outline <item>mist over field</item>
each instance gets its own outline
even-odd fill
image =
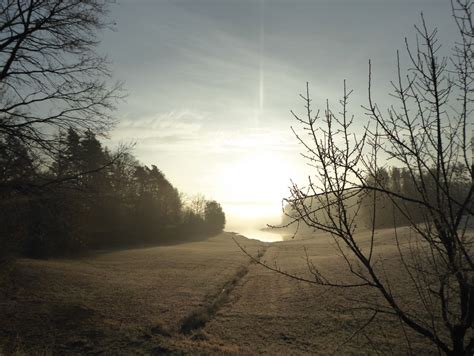
[[[0,355],[218,355],[411,354],[474,355],[474,97],[474,32],[471,0],[354,1],[346,0],[175,0],[171,1],[93,0],[2,0],[0,8]]]

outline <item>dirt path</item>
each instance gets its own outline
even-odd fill
[[[331,314],[327,309],[328,305],[318,300],[318,289],[277,274],[252,263],[248,272],[233,291],[229,302],[205,328],[206,332],[228,342],[235,343],[252,350],[256,353],[262,352],[272,354],[280,353],[291,354],[313,353],[317,350],[329,352],[327,346],[330,336]],[[271,264],[277,260],[287,271],[304,274],[306,271],[301,259],[302,248],[296,248],[287,243],[269,245],[262,259]],[[324,308],[318,307],[318,302],[325,306]],[[324,344],[319,341],[325,340]],[[319,337],[315,338],[316,333]]]
[[[230,299],[234,292],[234,291],[239,285],[241,281],[249,272],[250,265],[256,262],[250,259],[247,264],[241,266],[231,278],[224,282],[221,288],[218,289],[215,295],[208,295],[203,302],[203,305],[191,311],[181,322],[180,330],[183,334],[188,335],[204,328],[206,324],[210,322],[224,305],[230,302]],[[264,245],[258,249],[256,260],[257,262],[264,254],[269,245]]]

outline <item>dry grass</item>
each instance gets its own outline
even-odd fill
[[[247,273],[249,268],[241,267],[237,271],[233,277],[225,283],[221,290],[216,295],[207,297],[204,305],[194,310],[181,321],[180,331],[184,334],[189,334],[196,330],[204,327],[206,323],[210,321],[221,307],[223,307],[228,300],[230,294],[242,277],[243,278]]]
[[[356,305],[354,300],[374,300],[379,296],[365,289],[329,289],[292,280],[256,265],[251,265],[248,273],[240,282],[239,288],[235,288],[232,299],[204,329],[209,334],[250,349],[257,353],[276,354],[359,354],[363,353],[404,354],[409,352],[399,322],[380,318],[365,331],[366,336],[360,334],[353,337],[353,333],[367,321],[370,316],[367,312],[352,309]],[[321,234],[315,239],[288,241],[272,244],[262,258],[271,266],[276,265],[286,271],[304,277],[310,278],[305,257],[304,246],[313,262],[326,274],[344,282],[350,278],[345,264],[335,251],[328,236]],[[378,230],[376,238],[377,244],[390,278],[404,290],[403,281],[400,276],[393,230]],[[411,347],[416,354],[429,354],[436,350],[415,335],[411,335]],[[360,245],[368,244],[368,233],[359,234]],[[407,235],[409,231],[405,229],[399,233]],[[413,293],[409,298],[417,298]]]
[[[352,310],[353,299],[376,298],[373,293],[363,290],[329,290],[295,281],[269,271],[249,261],[232,241],[231,234],[224,234],[209,240],[178,245],[103,253],[75,260],[19,260],[10,266],[9,278],[0,278],[3,284],[0,293],[0,348],[4,353],[71,354],[95,353],[118,354],[257,354],[367,353],[400,354],[408,351],[398,322],[380,319],[368,329],[366,335],[356,335],[349,343],[344,343],[369,316],[365,313]],[[349,278],[344,265],[326,237],[322,235],[315,239],[282,242],[269,245],[237,237],[250,252],[270,264],[276,263],[284,270],[308,277],[303,245],[315,263],[328,273],[342,280]],[[376,237],[386,269],[396,285],[403,287],[404,279],[400,276],[392,230],[381,230]],[[411,346],[419,355],[433,351],[424,341],[414,337]],[[367,243],[367,234],[362,233],[359,240],[362,245]]]
[[[46,350],[53,350],[58,353],[71,352],[143,353],[148,354],[157,346],[173,351],[195,349],[213,349],[227,346],[211,340],[195,342],[183,341],[185,337],[180,335],[180,320],[206,303],[209,296],[218,294],[224,285],[235,276],[237,272],[248,265],[248,258],[242,255],[228,236],[222,235],[205,241],[169,246],[111,252],[74,260],[18,260],[9,276],[9,282],[3,284],[0,294],[0,350],[10,354],[17,348],[18,340],[22,340],[21,348],[27,352]],[[257,250],[261,243],[248,241],[249,248]]]

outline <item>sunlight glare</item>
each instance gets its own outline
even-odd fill
[[[232,215],[237,215],[242,218],[278,216],[281,212],[281,200],[288,195],[289,177],[291,170],[289,164],[275,153],[257,152],[258,153],[250,154],[234,164],[228,166],[223,170],[220,182],[222,182],[222,195],[226,197],[226,200],[233,203]]]

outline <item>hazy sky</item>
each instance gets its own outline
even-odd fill
[[[277,215],[281,197],[286,193],[290,178],[301,181],[312,171],[304,166],[298,154],[299,150],[289,126],[295,124],[289,110],[304,111],[298,94],[304,91],[306,81],[310,82],[314,103],[323,105],[326,98],[335,104],[339,100],[344,78],[355,92],[352,98],[354,111],[361,114],[360,105],[366,104],[368,59],[372,59],[376,98],[383,104],[387,99],[388,82],[394,75],[396,49],[403,49],[405,36],[413,38],[413,24],[418,23],[421,10],[429,23],[437,26],[445,50],[450,50],[455,39],[455,26],[450,17],[450,0],[305,0],[189,0],[185,1],[143,0],[118,0],[110,15],[117,23],[117,31],[105,33],[100,51],[109,55],[116,79],[124,81],[129,96],[116,113],[120,123],[110,136],[112,141],[136,141],[135,156],[145,164],[156,164],[179,190],[189,195],[201,193],[222,203],[229,216],[230,225],[237,223],[237,216],[247,210],[247,218]]]

